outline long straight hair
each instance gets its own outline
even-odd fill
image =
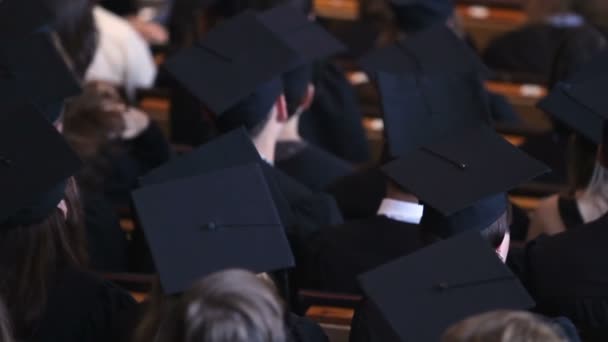
[[[69,180],[65,197],[68,210],[68,218],[64,216],[63,212],[57,209],[40,223],[28,226],[12,227],[0,230],[0,297],[5,299],[9,318],[13,325],[15,337],[20,340],[30,336],[33,328],[46,308],[48,290],[56,274],[67,267],[81,267],[87,264],[86,247],[84,241],[84,231],[82,225],[82,214],[79,205],[77,189],[74,180]]]

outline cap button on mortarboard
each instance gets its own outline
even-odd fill
[[[444,282],[441,282],[435,286],[435,289],[441,292],[447,290],[449,287],[448,283]]]
[[[8,167],[12,165],[13,163],[13,161],[12,160],[2,156],[0,156],[0,165]]]
[[[202,228],[207,231],[216,231],[219,229],[219,225],[216,222],[212,221],[210,222],[205,224]]]

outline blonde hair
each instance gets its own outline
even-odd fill
[[[155,341],[188,342],[285,342],[288,338],[285,322],[286,310],[273,284],[249,272],[241,270],[227,270],[207,276],[183,295],[170,314],[162,324]]]
[[[551,326],[538,317],[528,312],[512,311],[494,311],[471,317],[452,326],[446,331],[442,338],[441,342],[483,342],[487,341],[498,342],[565,342],[568,341],[563,337]]]

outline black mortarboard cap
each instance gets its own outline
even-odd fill
[[[389,1],[395,15],[398,26],[404,31],[408,32],[419,31],[437,24],[446,25],[446,21],[454,12],[454,5],[453,0],[391,0]]]
[[[603,125],[608,116],[608,101],[603,91],[608,84],[608,74],[600,73],[594,77],[580,82],[574,83],[560,82],[554,88],[545,98],[540,101],[538,105],[541,109],[550,114],[557,120],[563,123],[588,139],[598,144],[602,143]]]
[[[245,130],[241,128],[225,134],[201,146],[195,150],[165,164],[151,171],[140,179],[140,183],[145,186],[162,183],[177,179],[195,176],[222,169],[253,163],[260,164],[266,176],[266,180],[284,225],[289,226],[292,219],[291,209],[272,175],[272,167],[262,160],[259,154]]]
[[[280,76],[291,68],[298,55],[287,46],[259,20],[255,13],[248,11],[237,16],[227,22],[222,23],[206,35],[204,40],[178,53],[167,61],[165,67],[171,75],[196,97],[221,120],[228,120],[222,129],[235,128],[239,121],[245,121],[250,129],[253,124],[263,120],[282,91]],[[250,102],[238,111],[233,108],[243,102]],[[234,118],[235,113],[244,117]]]
[[[57,49],[49,32],[37,32],[17,41],[12,42],[0,48],[0,67],[5,75],[14,81],[19,91],[47,117],[49,121],[53,122],[57,120],[62,110],[64,101],[68,98],[79,94],[81,90],[80,85],[74,74]]]
[[[432,142],[456,129],[490,121],[489,109],[486,94],[480,80],[472,74],[430,75],[395,75],[379,71],[377,81],[384,115],[385,131],[390,157],[398,157],[404,155],[422,145]]]
[[[468,207],[489,196],[505,192],[522,183],[548,171],[548,167],[516,148],[486,125],[478,125],[454,131],[440,139],[425,145],[410,153],[385,165],[382,169],[393,181],[416,196],[424,203],[436,209],[444,215],[450,215]]]
[[[517,278],[501,261],[486,240],[477,232],[469,232],[450,239],[438,242],[426,248],[396,260],[360,276],[359,281],[364,292],[401,341],[439,341],[442,334],[450,325],[470,316],[481,313],[498,309],[528,309],[534,306],[534,302]]]
[[[52,20],[52,13],[43,0],[4,0],[0,2],[0,23],[3,23],[0,27],[0,39],[4,42],[20,39],[24,36],[37,31],[49,24]]]
[[[474,72],[483,77],[488,77],[491,73],[473,49],[469,46],[451,30],[443,25],[437,25],[401,40],[387,47],[371,51],[360,59],[359,63],[365,71],[373,75],[378,71],[384,71],[394,73],[408,73],[412,72],[445,74],[446,73],[463,73]]]
[[[0,227],[11,228],[38,223],[44,219],[52,212],[63,197],[67,179],[77,171],[81,164],[80,160],[53,126],[33,107],[20,101],[14,101],[5,97],[0,114],[0,189]]]
[[[284,74],[282,78],[285,97],[290,114],[294,114],[296,110],[300,105],[312,80],[312,63],[317,60],[344,51],[345,46],[319,25],[309,20],[305,14],[292,5],[287,4],[272,8],[259,14],[260,20],[283,42],[299,55],[294,67]]]
[[[246,269],[258,273],[290,268],[296,264],[259,164],[249,164],[189,178],[185,178],[139,189],[133,193],[134,204],[156,264],[165,294],[175,294],[185,291],[197,280],[211,273],[230,268]]]

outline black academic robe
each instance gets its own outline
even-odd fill
[[[312,190],[321,191],[338,178],[345,176],[353,172],[353,166],[349,163],[315,146],[309,144],[305,142],[290,141],[288,142],[279,142],[276,147],[275,166],[296,180],[300,182]]]
[[[543,23],[528,25],[499,37],[492,41],[483,53],[483,60],[489,67],[496,70],[518,74],[531,75],[536,80],[548,82],[551,77],[553,65],[559,49],[572,28],[562,28]]]
[[[387,183],[386,178],[382,172],[377,168],[369,168],[354,173],[338,179],[327,187],[326,192],[333,196],[343,216],[346,221],[374,216],[386,195]]]
[[[608,248],[608,214],[598,220],[550,237],[542,237],[528,246],[525,255],[522,280],[536,301],[537,305],[536,311],[551,317],[564,316],[572,320],[579,330],[584,341],[608,341]]]
[[[49,290],[47,306],[41,318],[37,323],[33,336],[24,340],[34,342],[106,342],[114,340],[117,325],[116,318],[123,312],[131,310],[136,304],[130,295],[112,284],[89,273],[72,269],[62,271],[57,277]]]
[[[371,154],[364,128],[362,124],[363,115],[354,88],[346,78],[343,71],[339,67],[328,61],[324,61],[315,64],[314,72],[315,98],[309,111],[303,114],[300,120],[300,132],[306,141],[323,149],[340,158],[356,164],[362,164],[370,161]]]
[[[401,341],[394,332],[390,325],[383,319],[381,314],[375,305],[370,300],[364,300],[356,309],[351,325],[351,329],[349,337],[349,342],[399,342]]]
[[[313,237],[308,244],[306,265],[310,286],[316,289],[333,292],[357,294],[361,293],[356,280],[357,276],[395,259],[408,254],[423,247],[418,225],[398,221],[382,216],[375,215],[369,218],[345,223],[339,226],[326,228]]]
[[[91,269],[102,272],[126,272],[128,269],[128,261],[127,257],[128,247],[128,242],[125,233],[121,228],[119,219],[113,208],[103,196],[103,194],[91,192],[81,192],[81,199],[84,206],[87,247]]]
[[[306,317],[302,317],[291,313],[288,316],[287,323],[289,334],[289,342],[330,342],[327,336],[319,325],[319,324],[313,321]]]
[[[133,139],[116,142],[115,146],[110,146],[100,158],[105,158],[110,166],[103,185],[106,198],[117,208],[123,208],[128,207],[130,200],[130,192],[137,187],[139,177],[168,161],[171,155],[171,148],[163,133],[156,123],[151,122],[146,129]]]

